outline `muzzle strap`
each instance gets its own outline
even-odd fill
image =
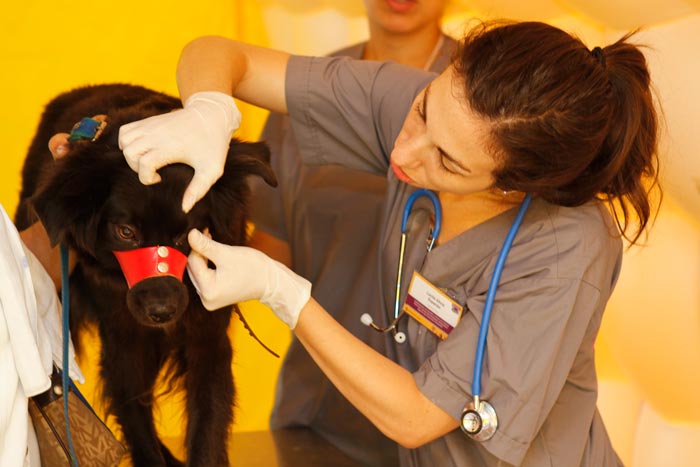
[[[169,276],[175,277],[180,281],[182,281],[188,257],[176,249],[166,246],[153,246],[138,249],[123,251],[113,251],[120,265],[130,289],[141,280],[152,277]]]

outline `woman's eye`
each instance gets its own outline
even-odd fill
[[[136,237],[136,232],[131,226],[127,225],[117,225],[116,228],[117,235],[124,240],[134,240]]]
[[[422,102],[417,102],[414,109],[417,113],[420,118],[423,122],[426,122],[426,118],[425,114],[423,110],[423,102],[421,101]]]
[[[457,174],[458,172],[449,167],[448,166],[445,162],[447,160],[444,154],[444,151],[438,147],[437,148],[439,160],[439,163],[442,169],[443,169],[449,173],[453,174]]]

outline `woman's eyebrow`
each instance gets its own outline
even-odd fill
[[[469,173],[472,171],[466,167],[460,162],[448,153],[438,145],[435,145],[443,157],[447,159],[452,163],[464,171]],[[425,89],[423,97],[422,108],[422,114],[421,116],[423,119],[427,127],[427,103],[430,87],[433,83],[431,81]]]

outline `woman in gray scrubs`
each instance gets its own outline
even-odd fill
[[[333,163],[387,175],[386,209],[383,218],[379,261],[382,302],[369,311],[380,325],[386,325],[393,310],[402,211],[409,196],[419,187],[437,191],[442,207],[442,232],[430,253],[424,247],[434,218],[430,204],[420,197],[409,220],[401,301],[405,300],[412,274],[419,272],[425,285],[463,307],[462,318],[444,340],[410,316],[399,323],[408,340],[393,349],[396,362],[366,346],[335,322],[310,295],[310,283],[253,248],[223,246],[193,230],[189,271],[207,308],[258,298],[287,323],[329,379],[380,430],[401,445],[400,461],[405,466],[548,465],[607,466],[620,464],[596,408],[597,393],[593,349],[602,314],[620,271],[623,235],[633,242],[644,232],[651,214],[648,187],[655,185],[657,124],[645,58],[626,38],[602,49],[591,49],[564,32],[541,22],[478,25],[464,40],[453,64],[439,77],[395,64],[336,58],[296,57],[212,36],[196,40],[185,48],[178,69],[178,81],[185,109],[124,126],[119,140],[128,161],[146,184],[158,181],[154,169],[175,161],[188,162],[196,171],[182,205],[187,210],[217,177],[225,143],[236,125],[236,109],[229,94],[269,109],[289,113],[301,152],[309,163]],[[500,425],[490,439],[476,442],[459,431],[459,419],[472,398],[472,372],[485,299],[498,254],[526,192],[534,196],[503,268],[494,305],[483,368],[481,397],[495,407]],[[207,258],[217,265],[208,269]]]

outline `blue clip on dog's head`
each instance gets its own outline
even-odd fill
[[[87,117],[83,117],[79,122],[74,125],[68,138],[69,142],[85,139],[92,141],[95,141],[100,135],[106,126],[106,122]]]

